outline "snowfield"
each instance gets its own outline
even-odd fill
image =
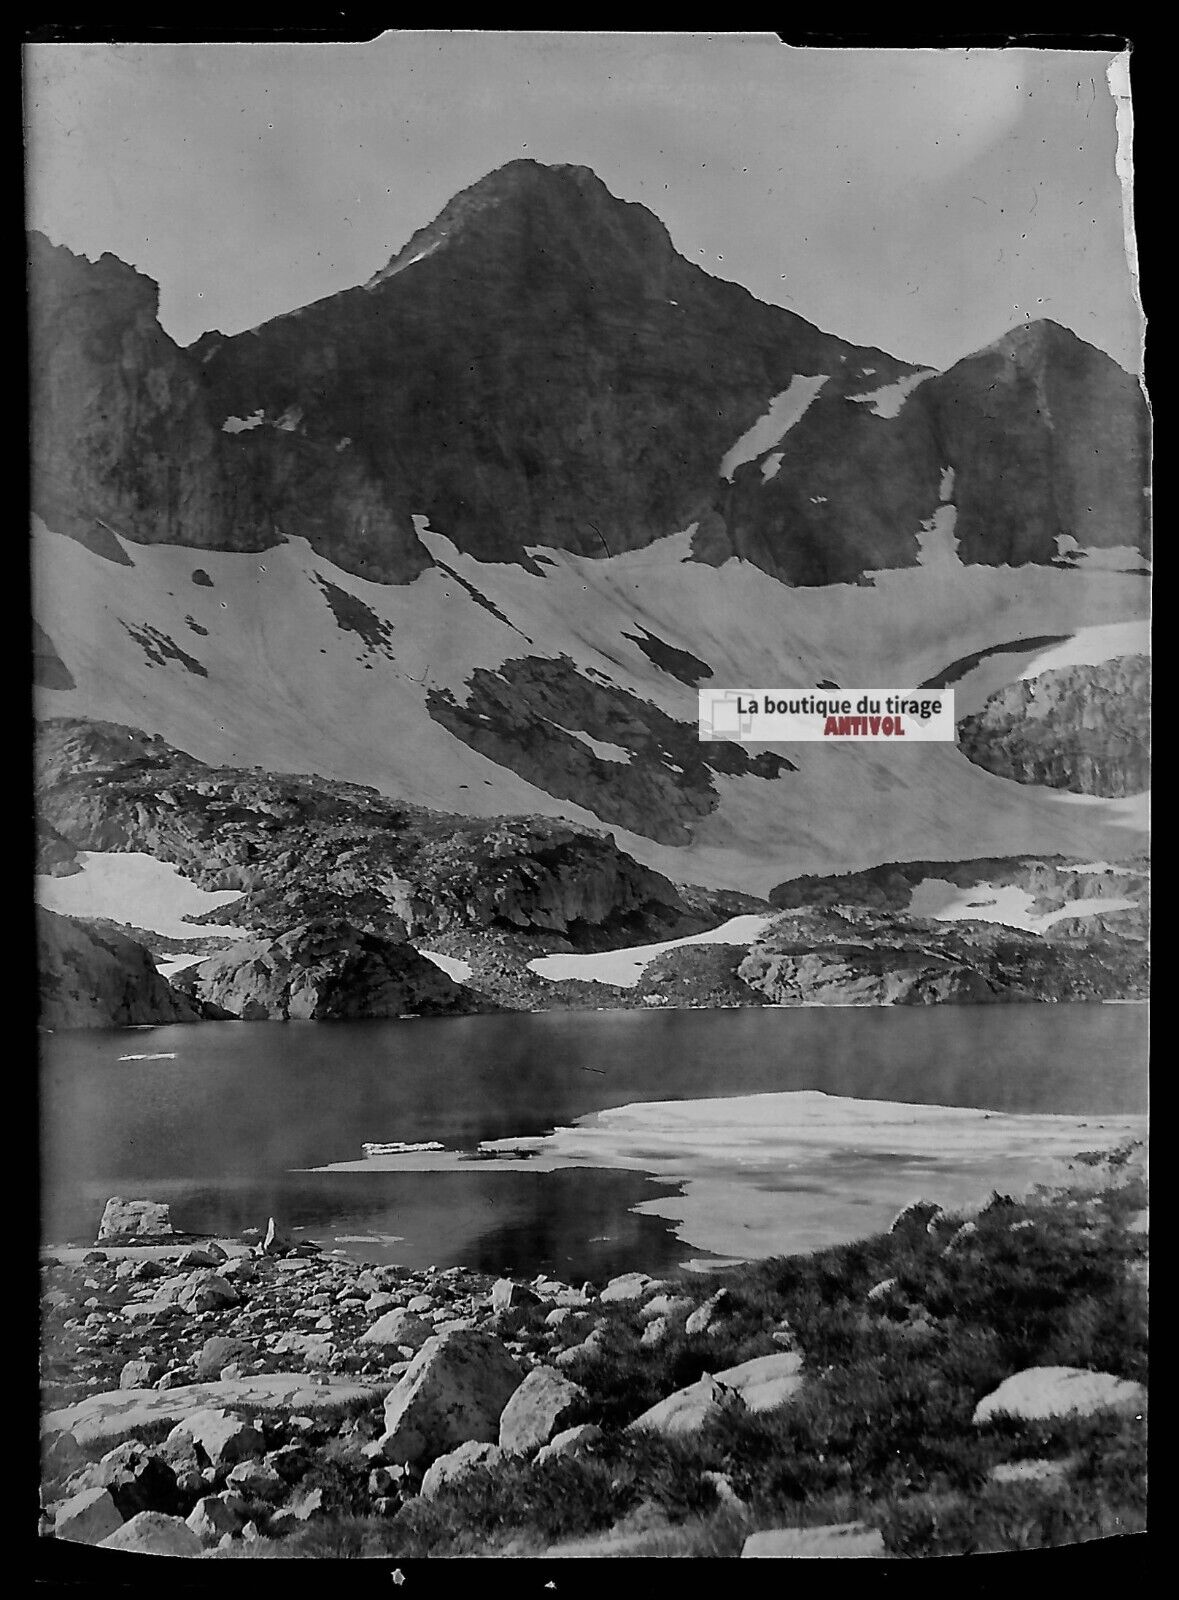
[[[719,927],[701,934],[640,946],[583,954],[558,954],[532,959],[527,966],[541,977],[552,980],[572,979],[597,982],[627,988],[636,986],[645,967],[664,951],[689,946],[715,944],[748,945],[775,919],[771,916],[745,915],[731,919]]]
[[[226,925],[200,926],[185,919],[240,900],[240,890],[206,891],[191,882],[174,866],[144,853],[118,852],[79,852],[82,871],[67,877],[39,875],[35,878],[36,903],[59,914],[87,918],[104,918],[176,938],[245,934],[243,929]]]
[[[642,629],[708,664],[714,686],[918,685],[965,655],[1014,640],[1066,633],[1089,655],[1145,646],[1149,580],[1134,574],[1039,567],[992,568],[947,561],[877,574],[871,583],[795,590],[736,557],[717,569],[689,560],[692,528],[608,560],[545,549],[537,572],[467,556],[419,517],[421,543],[508,619],[499,619],[439,567],[404,585],[382,585],[345,573],[296,538],[258,555],[121,542],[134,566],[120,566],[37,524],[34,545],[34,614],[74,678],[75,689],[38,691],[37,714],[90,717],[140,727],[208,762],[349,779],[418,805],[481,816],[521,813],[555,816],[611,832],[621,848],[675,880],[763,893],[789,876],[859,869],[883,861],[1045,852],[1117,860],[1145,845],[1146,799],[1114,801],[1019,785],[972,766],[953,745],[779,747],[800,769],[779,779],[716,776],[718,808],[698,823],[688,846],[663,845],[602,820],[586,807],[556,797],[466,745],[428,715],[426,695],[443,688],[465,703],[471,672],[523,656],[560,657],[696,727],[697,690],[656,667],[630,636]],[[959,716],[978,709],[992,690],[1059,656],[1041,649],[989,658],[955,685]],[[376,646],[338,625],[318,580],[322,578],[365,604],[386,631]],[[136,635],[147,626],[175,644],[204,674],[175,657],[152,662]],[[212,588],[192,582],[197,567],[210,574]]]
[[[984,882],[965,888],[934,878],[927,878],[915,887],[907,910],[910,915],[941,921],[969,920],[996,923],[1040,934],[1059,921],[1099,915],[1137,907],[1138,902],[1131,899],[1105,899],[1094,897],[1074,900],[1051,912],[1037,913],[1032,910],[1036,898],[1026,890],[1014,885],[997,886]]]

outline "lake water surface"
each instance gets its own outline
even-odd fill
[[[769,1189],[797,1192],[798,1230],[779,1206],[781,1250],[814,1246],[816,1217],[829,1237],[851,1237],[885,1224],[896,1193],[909,1198],[925,1163],[947,1183],[965,1158],[937,1150],[901,1161],[877,1126],[870,1139],[856,1132],[871,1114],[857,1107],[801,1168],[764,1147],[757,1161],[684,1143],[681,1170],[613,1164],[607,1139],[576,1163],[542,1171],[456,1157],[489,1140],[536,1139],[611,1108],[813,1091],[844,1099],[1081,1118],[1078,1148],[1102,1143],[1115,1118],[1140,1117],[1146,1108],[1146,1009],[1140,1005],[1033,1005],[564,1013],[345,1024],[216,1023],[143,1029],[61,1032],[41,1039],[42,1235],[46,1241],[91,1240],[107,1196],[168,1200],[177,1226],[192,1232],[235,1232],[269,1217],[364,1259],[594,1278],[636,1266],[656,1273],[686,1259],[741,1252],[741,1212]],[[725,1197],[726,1230],[705,1247],[674,1198],[699,1178]],[[449,1154],[438,1161],[363,1162],[363,1142],[439,1142]],[[1002,1168],[1013,1189],[1041,1176],[1027,1137]],[[756,1099],[743,1112],[758,1122]]]

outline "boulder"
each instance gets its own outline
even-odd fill
[[[227,1252],[215,1243],[205,1247],[191,1247],[180,1256],[177,1263],[181,1267],[191,1268],[206,1267],[217,1267],[228,1260]]]
[[[70,1431],[58,1429],[42,1435],[40,1452],[42,1479],[48,1481],[57,1478],[63,1478],[80,1466],[85,1458],[77,1439]]]
[[[97,1243],[131,1241],[142,1242],[174,1237],[169,1205],[145,1200],[128,1201],[120,1197],[111,1197],[106,1203],[99,1225]]]
[[[433,1322],[407,1308],[395,1308],[386,1312],[358,1338],[357,1343],[393,1348],[405,1345],[418,1349],[435,1333]]]
[[[510,1309],[541,1304],[539,1296],[528,1287],[507,1278],[500,1278],[492,1288],[490,1303],[493,1311],[500,1312]]]
[[[120,1444],[103,1456],[94,1471],[95,1480],[109,1490],[123,1520],[145,1510],[159,1511],[172,1514],[180,1508],[175,1472],[167,1460],[158,1452],[150,1450],[135,1439]]]
[[[296,1497],[286,1505],[271,1514],[267,1520],[267,1527],[270,1537],[280,1537],[329,1514],[322,1488],[317,1487],[306,1491]]]
[[[633,1272],[618,1276],[610,1280],[602,1290],[599,1297],[602,1302],[611,1303],[629,1302],[642,1299],[647,1291],[647,1287],[652,1281],[648,1275],[640,1272]]]
[[[280,1230],[274,1218],[270,1216],[263,1240],[260,1247],[260,1253],[264,1255],[273,1255],[280,1254],[291,1247],[292,1239]]]
[[[183,1519],[152,1511],[144,1511],[135,1516],[119,1529],[100,1541],[100,1547],[161,1556],[196,1557],[200,1555],[202,1547],[198,1537]]]
[[[529,1373],[508,1401],[501,1414],[499,1428],[499,1444],[504,1453],[525,1454],[546,1444],[560,1431],[571,1410],[586,1399],[585,1391],[550,1367],[538,1366]]]
[[[214,1468],[231,1466],[247,1458],[264,1454],[263,1435],[254,1424],[224,1408],[207,1408],[190,1414],[177,1424],[169,1438],[183,1434],[192,1439]]]
[[[102,1486],[94,1486],[74,1495],[58,1507],[53,1527],[55,1538],[86,1544],[96,1544],[121,1527],[123,1520],[108,1489]]]
[[[791,1558],[814,1559],[847,1558],[860,1559],[883,1558],[886,1554],[883,1538],[880,1532],[861,1523],[848,1523],[808,1528],[789,1528],[766,1530],[747,1536],[741,1552],[741,1558]]]
[[[163,1369],[157,1362],[140,1359],[134,1359],[125,1363],[120,1372],[119,1383],[120,1389],[140,1389],[152,1387],[163,1374]]]
[[[980,1425],[1000,1416],[1029,1420],[1043,1420],[1072,1415],[1088,1416],[1105,1410],[1123,1416],[1133,1416],[1146,1412],[1147,1392],[1143,1385],[1111,1374],[1070,1367],[1058,1366],[1026,1369],[1009,1377],[976,1405],[972,1421]]]
[[[305,1366],[314,1367],[327,1366],[336,1350],[326,1333],[316,1332],[307,1333],[289,1332],[280,1336],[270,1349],[274,1355],[292,1355],[298,1357]]]
[[[237,1304],[239,1299],[237,1290],[225,1279],[214,1271],[198,1270],[193,1273],[176,1298],[176,1304],[183,1309],[197,1313]]]
[[[660,1293],[646,1301],[639,1314],[640,1320],[646,1322],[662,1317],[669,1320],[686,1316],[691,1313],[694,1303],[689,1297]]]
[[[671,1326],[670,1319],[666,1316],[658,1316],[648,1323],[644,1328],[640,1341],[640,1348],[654,1348],[664,1342],[671,1332]]]
[[[275,1465],[265,1460],[249,1459],[240,1462],[227,1474],[226,1488],[251,1499],[274,1501],[280,1498],[285,1490],[285,1480]]]
[[[917,1236],[927,1232],[931,1223],[943,1214],[943,1208],[936,1203],[923,1199],[918,1199],[905,1206],[897,1213],[889,1227],[889,1233],[894,1235]]]
[[[496,1465],[503,1457],[502,1449],[493,1444],[471,1440],[437,1458],[427,1470],[422,1480],[420,1494],[423,1499],[433,1499],[444,1485],[454,1481],[477,1466],[489,1467]]]
[[[802,1387],[805,1381],[801,1374],[802,1356],[795,1352],[782,1352],[756,1358],[716,1373],[714,1381],[738,1393],[750,1412],[761,1412],[774,1410],[789,1402]]]
[[[535,1464],[539,1466],[548,1461],[561,1456],[574,1455],[591,1446],[603,1437],[602,1429],[594,1424],[585,1423],[567,1429],[557,1434],[536,1453]]]
[[[706,1374],[696,1383],[674,1392],[651,1407],[628,1425],[628,1431],[652,1431],[667,1436],[678,1436],[697,1432],[708,1422],[732,1410],[744,1411],[746,1407],[739,1394]]]
[[[708,1331],[712,1323],[731,1308],[732,1296],[726,1288],[721,1288],[695,1310],[686,1320],[685,1330],[688,1335],[695,1335]]]
[[[500,1417],[507,1403],[524,1378],[520,1367],[498,1338],[477,1329],[446,1332],[428,1339],[385,1402],[385,1432],[380,1441],[386,1461],[428,1463],[467,1440],[497,1443]]]
[[[232,1363],[253,1360],[257,1353],[255,1345],[247,1339],[224,1336],[212,1336],[203,1344],[194,1361],[194,1375],[198,1381],[207,1381],[217,1378],[225,1367]]]
[[[240,1495],[231,1491],[202,1497],[185,1520],[187,1525],[205,1548],[215,1547],[226,1535],[231,1536],[239,1531],[246,1519],[247,1507]]]

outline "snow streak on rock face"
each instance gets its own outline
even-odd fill
[[[937,374],[933,369],[904,377],[869,394],[849,395],[849,400],[867,405],[874,415],[890,419],[898,416],[907,398],[918,385]]]
[[[736,467],[754,460],[777,445],[805,413],[828,379],[828,374],[809,376],[799,374],[793,377],[788,388],[773,398],[767,411],[726,453],[720,464],[720,476],[731,483]],[[772,477],[773,471],[764,475]]]

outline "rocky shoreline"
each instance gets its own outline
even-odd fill
[[[1018,1200],[996,1195],[971,1217],[915,1201],[882,1236],[821,1253],[657,1280],[634,1271],[601,1286],[492,1278],[460,1268],[375,1267],[284,1238],[276,1227],[234,1240],[195,1240],[172,1234],[166,1206],[111,1200],[96,1244],[42,1252],[41,1533],[57,1541],[184,1557],[761,1555],[882,1557],[1007,1547],[1011,1496],[1018,1497],[1033,1546],[1143,1527],[1146,1220],[1142,1149],[1078,1156],[1057,1188]]]

